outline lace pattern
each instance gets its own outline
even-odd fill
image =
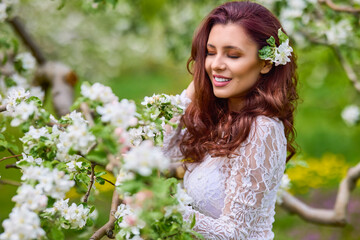
[[[190,163],[184,177],[184,185],[188,193],[194,200],[194,206],[188,206],[183,218],[188,219],[195,213],[196,223],[194,230],[200,233],[207,239],[267,239],[273,239],[272,225],[274,221],[276,196],[285,168],[287,150],[283,124],[279,120],[259,115],[251,129],[248,139],[239,146],[234,157],[230,158],[215,158],[208,156],[200,163]],[[174,131],[164,138],[164,153],[172,159],[178,160],[182,158],[177,142],[173,139],[179,139],[183,132]]]

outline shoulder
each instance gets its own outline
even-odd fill
[[[257,116],[251,127],[251,130],[248,139],[250,141],[256,139],[261,139],[274,138],[278,139],[282,141],[286,141],[283,123],[277,118],[273,118],[262,115],[258,116]]]
[[[258,115],[260,116],[257,116],[252,126],[252,130],[262,129],[273,130],[277,129],[282,130],[284,130],[284,127],[282,121],[275,117],[275,118],[268,117],[263,115]]]

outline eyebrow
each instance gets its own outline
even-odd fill
[[[239,48],[234,46],[228,45],[230,46],[225,46],[222,48],[227,49],[233,49],[241,51],[243,50]],[[213,48],[217,48],[215,46],[211,44],[207,44],[207,46]]]

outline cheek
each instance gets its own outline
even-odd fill
[[[254,63],[245,62],[243,63],[233,67],[234,71],[237,75],[245,77],[254,78],[256,78],[257,79],[260,74],[260,69],[257,63],[256,62]]]
[[[205,69],[208,75],[211,75],[211,64],[209,58],[206,58],[205,61]]]

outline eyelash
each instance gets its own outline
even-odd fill
[[[227,55],[229,58],[233,59],[237,59],[241,56],[233,55]],[[207,52],[206,55],[209,56],[214,56],[215,54],[216,53],[211,53]]]

